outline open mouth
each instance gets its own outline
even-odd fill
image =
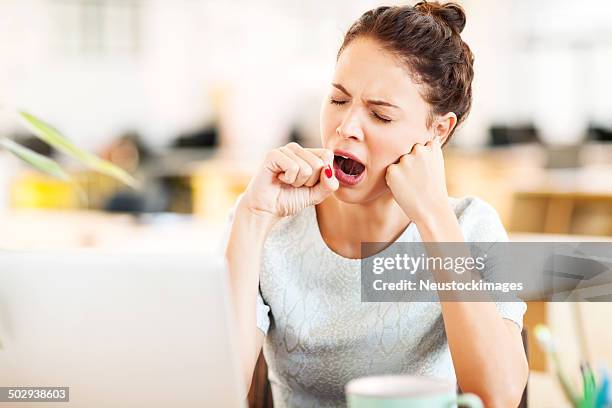
[[[338,179],[341,184],[350,185],[355,185],[363,180],[366,168],[363,164],[351,158],[337,154],[334,157],[334,166],[336,178]]]

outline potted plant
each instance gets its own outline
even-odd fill
[[[94,171],[110,176],[133,188],[138,188],[139,184],[131,175],[119,167],[113,164],[79,148],[57,130],[42,120],[24,111],[15,112],[18,120],[28,131],[60,152],[77,160]],[[70,177],[64,170],[59,163],[47,157],[33,151],[15,142],[9,138],[0,135],[0,149],[4,149],[39,171],[60,179],[70,181]]]

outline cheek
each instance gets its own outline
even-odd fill
[[[375,147],[377,157],[383,158],[387,161],[387,165],[392,164],[405,154],[409,153],[415,143],[425,144],[430,138],[428,131],[425,126],[418,126],[414,124],[407,124],[399,128],[390,129],[385,135],[384,139],[378,142]]]
[[[374,134],[377,136],[371,138],[369,145],[370,154],[372,159],[372,164],[375,169],[382,170],[399,159],[402,155],[406,153],[410,145],[406,140],[406,136],[401,131],[389,129],[380,129]]]

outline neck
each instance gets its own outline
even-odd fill
[[[323,238],[330,248],[341,255],[351,258],[358,258],[362,242],[394,242],[409,225],[410,220],[396,202],[389,191],[375,199],[364,203],[348,203],[340,201],[332,195],[322,203],[317,206],[317,216],[320,230]]]

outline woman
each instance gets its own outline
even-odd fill
[[[521,302],[361,303],[360,298],[360,242],[439,242],[504,241],[508,238],[494,208],[476,197],[450,198],[446,191],[442,147],[470,112],[473,54],[459,36],[467,20],[459,5],[421,2],[413,6],[380,7],[363,14],[350,28],[339,51],[329,96],[323,101],[321,113],[322,149],[306,149],[294,143],[271,151],[234,208],[226,255],[238,325],[245,380],[248,385],[262,345],[267,362],[275,406],[322,407],[345,405],[343,387],[350,379],[364,375],[402,373],[456,379],[463,392],[477,393],[488,407],[518,406],[527,378],[528,369],[520,335],[525,304]]]

